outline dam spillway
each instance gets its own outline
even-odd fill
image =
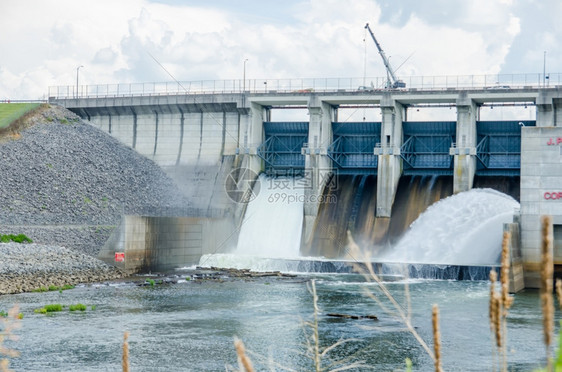
[[[409,89],[364,91],[348,86],[307,89],[284,88],[268,82],[263,92],[256,88],[246,92],[183,93],[163,94],[124,92],[109,94],[82,87],[77,96],[59,94],[61,89],[54,89],[50,101],[67,107],[161,165],[193,199],[194,206],[202,211],[230,209],[240,218],[244,211],[224,196],[222,179],[234,168],[247,168],[257,175],[264,171],[274,175],[300,175],[308,180],[304,192],[302,249],[312,252],[316,249],[310,242],[326,240],[334,231],[351,225],[355,231],[370,231],[362,236],[369,241],[392,240],[409,220],[408,213],[400,208],[406,183],[410,185],[409,177],[441,180],[448,185],[439,197],[470,190],[479,184],[495,184],[497,189],[511,189],[519,193],[522,252],[528,286],[536,286],[538,277],[540,214],[553,215],[556,264],[562,264],[562,205],[550,195],[559,195],[562,178],[560,140],[562,136],[562,93],[559,86],[544,87],[526,83],[514,84],[504,89],[491,89],[485,85],[463,85],[421,88],[409,83]],[[327,207],[318,201],[333,174],[348,175],[340,182],[351,185],[340,191],[339,197],[346,198],[348,221],[323,234],[316,231]],[[481,106],[503,104],[527,105],[536,108],[536,120],[482,121],[479,117]],[[446,105],[456,109],[456,121],[413,122],[408,120],[408,111],[426,105]],[[357,105],[379,110],[381,121],[351,123],[339,121],[338,111],[344,107]],[[292,106],[307,108],[309,122],[274,122],[271,117],[272,109]],[[342,236],[341,231],[335,231],[335,236]]]

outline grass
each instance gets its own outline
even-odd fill
[[[13,122],[30,111],[35,109],[41,105],[38,103],[0,103],[0,128],[5,128],[9,126]]]
[[[34,310],[35,313],[45,314],[53,312],[59,312],[63,310],[63,306],[60,304],[48,304],[41,308],[37,309]]]
[[[32,292],[42,292],[57,291],[61,292],[64,290],[73,289],[76,287],[73,285],[64,285],[60,287],[59,286],[51,285],[48,287],[40,287],[33,290]]]
[[[73,304],[68,306],[59,304],[52,304],[46,305],[41,308],[35,309],[34,312],[40,314],[46,314],[56,312],[60,312],[64,309],[68,307],[68,311],[73,312],[77,311],[84,312],[87,310],[87,306],[81,303]],[[92,305],[90,310],[95,310],[97,306]]]
[[[4,235],[0,235],[0,242],[5,243],[11,242],[22,243],[32,243],[32,240],[25,235],[23,234],[13,235],[15,234],[6,234]]]
[[[87,307],[86,305],[79,303],[78,304],[72,305],[69,306],[69,311],[86,311]]]

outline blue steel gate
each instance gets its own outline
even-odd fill
[[[454,163],[449,151],[456,138],[456,122],[403,122],[403,145],[401,146],[400,153],[403,160],[403,175],[452,175]]]
[[[376,144],[380,142],[381,122],[332,122],[333,137],[333,141],[328,148],[328,156],[332,159],[333,163],[339,174],[377,174],[378,160],[378,156],[374,155],[374,149]]]
[[[266,173],[271,174],[303,174],[305,165],[305,156],[300,152],[308,140],[308,122],[264,122],[265,141],[257,148],[257,155],[264,160]]]
[[[477,134],[478,142],[476,150],[478,159],[476,173],[477,175],[492,176],[516,176],[520,175],[521,137],[521,126],[536,126],[536,121],[479,121],[477,124]]]

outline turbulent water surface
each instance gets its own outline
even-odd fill
[[[313,370],[310,360],[304,355],[306,342],[301,321],[312,319],[312,300],[306,284],[310,278],[316,278],[320,309],[319,324],[321,343],[324,347],[343,339],[356,339],[329,353],[333,361],[351,355],[378,370],[387,371],[405,368],[405,358],[411,358],[417,371],[432,370],[432,361],[399,320],[364,295],[365,290],[377,293],[377,285],[364,282],[361,276],[353,274],[328,274],[284,279],[263,278],[252,281],[183,281],[177,284],[148,287],[138,287],[125,284],[83,287],[62,292],[36,293],[0,296],[0,311],[18,303],[24,315],[18,341],[8,344],[21,352],[21,356],[10,361],[16,371],[87,371],[120,370],[122,333],[129,331],[131,371],[224,371],[226,365],[236,365],[236,356],[233,345],[234,336],[243,340],[258,370],[280,370],[279,365],[298,370]],[[443,366],[445,370],[479,371],[492,369],[493,358],[488,319],[488,286],[486,282],[471,282],[432,280],[412,280],[387,283],[388,288],[405,310],[405,285],[409,284],[413,324],[427,343],[431,345],[431,306],[438,303],[441,313],[441,321]],[[544,349],[542,345],[541,319],[537,292],[527,291],[517,295],[509,316],[509,357],[510,371],[529,371],[543,363]],[[50,303],[73,304],[78,302],[97,306],[82,313],[65,311],[48,316],[34,313],[34,309]],[[369,314],[378,315],[379,321],[342,319],[326,316],[330,312],[363,315]],[[391,306],[384,297],[380,297],[386,306]]]

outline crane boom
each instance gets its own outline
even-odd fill
[[[364,26],[369,32],[373,40],[374,41],[385,66],[387,73],[388,82],[387,83],[387,88],[404,88],[406,87],[405,83],[397,78],[395,73],[391,66],[389,61],[371,29],[368,23]]]

